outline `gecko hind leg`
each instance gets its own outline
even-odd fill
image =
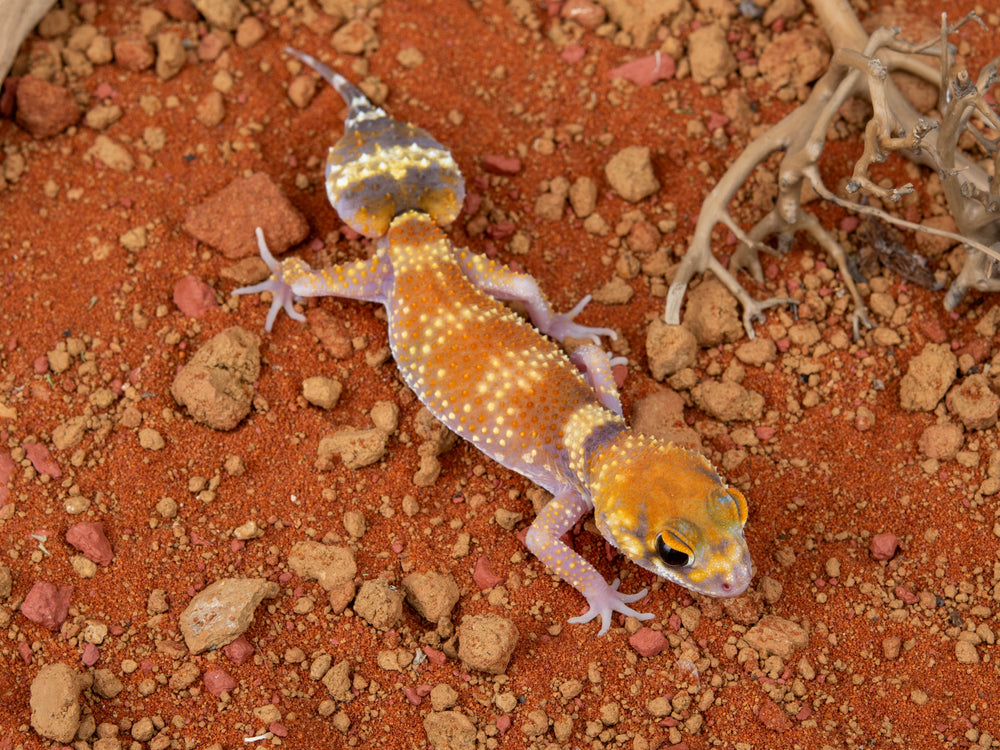
[[[572,488],[566,487],[558,492],[536,517],[528,531],[526,542],[528,549],[548,568],[580,592],[586,599],[589,605],[588,612],[569,619],[570,623],[585,623],[600,616],[602,625],[598,635],[604,635],[610,627],[613,615],[617,612],[643,621],[654,617],[653,613],[641,613],[628,606],[643,598],[647,593],[646,588],[634,594],[625,594],[617,590],[620,582],[617,578],[610,586],[593,565],[562,541],[561,537],[575,525],[581,518],[592,510],[591,504]]]
[[[573,351],[570,355],[570,360],[577,368],[583,372],[588,383],[594,391],[602,405],[622,417],[623,415],[619,393],[612,372],[612,367],[627,364],[627,359],[623,357],[611,358],[607,352],[595,345],[584,345]]]

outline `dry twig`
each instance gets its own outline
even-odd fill
[[[697,273],[712,271],[742,304],[745,330],[753,338],[753,322],[764,320],[763,311],[771,306],[796,303],[788,298],[753,299],[734,277],[741,267],[762,283],[763,277],[758,252],[775,252],[763,241],[776,234],[779,252],[789,247],[796,231],[804,231],[826,250],[837,265],[853,302],[852,321],[856,338],[861,324],[871,327],[866,307],[851,276],[846,252],[814,215],[802,209],[802,186],[807,182],[822,199],[855,213],[908,229],[946,237],[965,244],[968,254],[964,268],[950,288],[944,304],[949,310],[958,304],[967,289],[1000,290],[1000,189],[983,168],[958,149],[958,137],[970,131],[1000,168],[997,139],[988,138],[968,123],[973,115],[988,127],[1000,132],[1000,118],[984,97],[997,78],[998,57],[987,66],[974,84],[965,72],[948,84],[955,55],[947,37],[970,20],[980,21],[973,13],[950,27],[943,17],[940,37],[917,44],[899,38],[897,29],[878,29],[868,38],[845,0],[815,0],[814,7],[836,50],[828,70],[815,85],[808,100],[748,146],[726,172],[704,202],[689,247],[668,292],[665,321],[679,324],[681,304],[689,281]],[[897,152],[938,171],[959,233],[952,233],[906,221],[880,209],[837,195],[823,183],[818,166],[829,128],[841,106],[852,97],[870,100],[873,112],[863,137],[864,150],[856,163],[846,190],[893,203],[914,189],[910,184],[885,189],[869,177],[868,168]],[[747,232],[729,214],[729,203],[754,170],[776,151],[785,151],[778,172],[778,193],[774,208]],[[940,99],[941,123],[924,119],[896,87],[888,73],[902,69],[943,88]],[[740,242],[727,271],[711,253],[711,234],[719,222],[730,228]],[[939,71],[918,60],[917,55],[934,55],[940,58]]]

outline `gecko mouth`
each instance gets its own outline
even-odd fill
[[[744,543],[739,559],[727,570],[718,572],[706,577],[697,584],[697,589],[700,593],[719,598],[732,598],[742,595],[751,584],[754,574],[754,569],[749,550]]]

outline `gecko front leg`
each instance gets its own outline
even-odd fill
[[[369,259],[313,270],[309,264],[299,258],[293,257],[279,261],[271,254],[264,238],[262,230],[258,227],[256,233],[260,255],[272,273],[270,278],[258,284],[237,289],[231,292],[237,296],[268,291],[272,293],[273,299],[265,324],[265,330],[270,331],[278,313],[282,308],[294,320],[304,323],[305,317],[294,309],[293,304],[297,299],[320,296],[335,296],[384,303],[386,287],[391,277],[391,269],[381,248]]]
[[[580,592],[591,606],[585,614],[568,619],[572,623],[586,623],[600,615],[602,623],[599,635],[605,634],[610,626],[613,613],[618,612],[644,621],[655,616],[651,613],[640,613],[628,606],[644,597],[648,593],[646,589],[631,595],[618,592],[619,578],[609,585],[593,565],[561,541],[560,537],[570,529],[593,508],[576,490],[566,487],[557,494],[540,512],[529,529],[526,539],[527,548],[550,569]]]

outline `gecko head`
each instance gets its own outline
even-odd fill
[[[650,437],[632,434],[628,430],[591,458],[591,487],[596,523],[603,536],[641,567],[697,593],[718,597],[733,597],[744,593],[753,576],[753,567],[743,531],[747,518],[747,504],[741,493],[723,483],[707,459],[697,453]]]

